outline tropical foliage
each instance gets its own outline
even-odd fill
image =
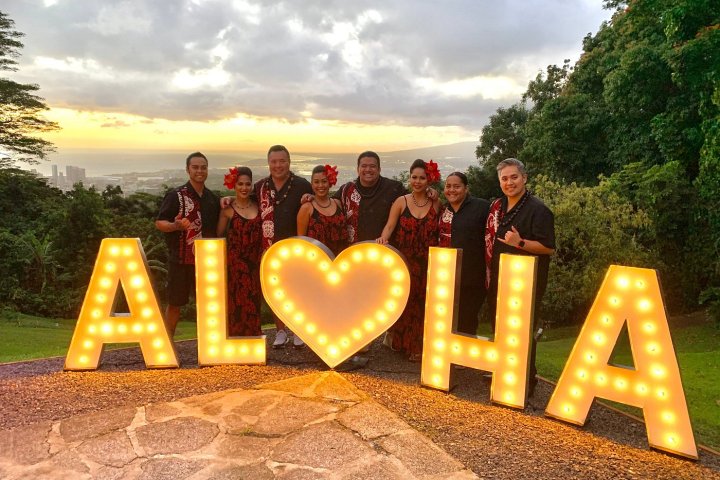
[[[54,150],[52,143],[37,136],[38,133],[55,130],[59,128],[57,124],[43,118],[41,114],[48,108],[41,97],[34,93],[39,90],[39,86],[32,84],[22,84],[5,77],[0,78],[0,146],[14,155],[10,158],[0,156],[0,166],[16,162],[38,163],[39,159],[43,159]],[[0,10],[0,71],[15,71],[17,63],[15,59],[19,56],[19,51],[24,45],[18,40],[24,35],[14,29],[14,21]]]
[[[154,220],[162,197],[139,193],[124,197],[118,187],[108,187],[103,193],[79,184],[66,193],[50,187],[34,174],[17,169],[0,168],[0,241],[3,245],[3,253],[0,257],[0,305],[20,312],[57,317],[74,317],[78,313],[101,240],[106,237],[140,237],[158,286],[165,281],[166,248],[160,233],[154,228]]]
[[[610,22],[604,23],[596,34],[584,38],[582,58],[574,64],[550,65],[531,82],[522,98],[510,108],[499,109],[482,132],[476,153],[480,163],[469,171],[475,193],[486,198],[498,195],[494,167],[500,159],[512,156],[525,162],[533,176],[543,175],[535,187],[547,203],[556,208],[559,247],[554,262],[547,304],[554,304],[553,320],[563,324],[580,320],[577,308],[589,299],[589,285],[600,280],[593,266],[584,272],[568,269],[567,257],[579,258],[595,250],[585,262],[602,270],[610,260],[603,248],[615,248],[613,256],[623,257],[626,264],[658,268],[671,310],[695,309],[700,301],[713,305],[720,300],[720,166],[720,2],[709,0],[605,1],[606,7],[616,10]],[[582,293],[568,294],[579,286]],[[607,228],[596,228],[595,220]]]

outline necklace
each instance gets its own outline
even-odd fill
[[[412,193],[411,196],[413,202],[416,207],[421,208],[425,207],[430,201],[429,197],[426,197],[426,200],[422,205],[418,204],[418,203],[414,195]]]
[[[323,208],[327,208],[331,206],[332,204],[332,199],[329,198],[328,201],[327,205],[324,205],[320,204],[318,200],[316,198],[315,202],[319,207]]]
[[[378,178],[378,180],[373,187],[365,187],[361,184],[359,179],[357,180],[356,185],[356,189],[362,198],[372,198],[376,193],[379,187],[381,182],[381,178]],[[371,189],[373,190],[366,192],[368,193],[363,193],[362,189]]]
[[[509,225],[519,212],[525,204],[531,193],[527,189],[525,193],[520,200],[511,210],[508,216],[507,212],[503,214],[501,209],[501,217],[500,226],[505,226]]]
[[[244,206],[240,206],[240,204],[237,200],[236,203],[236,205],[238,205],[239,210],[245,210],[249,208],[252,204],[253,203],[249,202]]]
[[[286,191],[282,197],[282,198],[275,200],[274,205],[278,205],[284,201],[287,197],[292,187],[294,179],[294,173],[290,172],[289,182]],[[273,200],[278,192],[273,188],[275,187],[274,182],[271,185],[272,179],[271,175],[266,179],[266,186],[270,188],[270,190]]]

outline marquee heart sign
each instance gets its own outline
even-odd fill
[[[407,302],[410,288],[410,277],[404,258],[394,248],[370,242],[360,242],[344,250],[335,258],[325,245],[308,237],[293,237],[273,244],[263,255],[260,272],[262,291],[269,306],[287,326],[307,344],[327,365],[333,368],[349,358],[384,332],[399,318]]]

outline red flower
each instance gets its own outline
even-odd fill
[[[334,186],[337,182],[337,177],[338,173],[337,168],[336,166],[331,166],[326,164],[324,167],[325,169],[325,173],[330,186]]]
[[[428,180],[428,183],[432,184],[440,180],[441,176],[439,171],[438,166],[433,160],[429,160],[426,164],[426,172]]]
[[[234,188],[239,176],[237,167],[229,168],[229,172],[224,176],[224,186],[232,191]]]

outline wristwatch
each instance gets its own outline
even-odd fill
[[[520,248],[524,248],[525,244],[525,241],[524,240],[520,240],[519,244],[518,242],[518,247]]]

